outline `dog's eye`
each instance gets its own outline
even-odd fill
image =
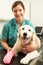
[[[27,31],[32,31],[30,29]]]
[[[21,29],[24,30],[24,28]]]

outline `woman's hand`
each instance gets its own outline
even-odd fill
[[[22,46],[22,52],[27,53],[32,51],[36,49],[35,46],[36,45],[31,44],[30,45],[26,45]]]
[[[7,52],[11,51],[12,48],[10,46],[7,51]]]

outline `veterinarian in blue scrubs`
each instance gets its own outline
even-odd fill
[[[29,21],[25,19],[24,20],[25,9],[24,5],[21,1],[17,1],[13,3],[12,7],[12,11],[14,15],[14,18],[10,19],[12,20],[7,21],[7,22],[4,26],[2,32],[2,45],[3,47],[7,52],[11,50],[17,39],[18,28],[21,26],[26,24],[29,25],[35,30],[35,29],[32,23]],[[27,51],[29,51],[28,49],[29,49],[27,45],[27,48],[26,52]],[[22,47],[22,48],[25,52],[24,48],[26,49],[26,48],[24,47]],[[32,49],[35,50],[33,48],[31,49],[30,50],[31,52]],[[31,45],[30,46],[31,48]]]

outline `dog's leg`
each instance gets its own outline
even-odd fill
[[[29,53],[23,58],[20,60],[20,63],[24,64],[28,64],[30,60],[31,60],[39,56],[40,55],[36,49],[35,51],[33,51]]]
[[[10,51],[4,56],[3,61],[5,64],[9,64],[10,63],[12,58],[14,55],[15,54],[13,50]]]
[[[17,41],[13,47],[11,51],[10,51],[4,56],[3,61],[5,64],[9,64],[10,63],[13,56],[17,56],[16,55],[19,51],[20,47],[20,43],[18,39],[17,40]]]

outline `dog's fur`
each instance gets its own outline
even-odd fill
[[[21,47],[24,45],[27,45],[34,44],[32,45],[36,47],[37,42],[38,44],[38,48],[40,48],[40,41],[38,37],[37,37],[33,28],[28,25],[24,25],[20,27],[19,30],[17,40],[13,48],[12,48],[16,54],[20,51],[21,51]],[[27,53],[25,57],[20,60],[20,63],[24,64],[28,64],[29,61],[39,56],[39,54],[37,50],[33,50],[35,51],[29,52]]]

